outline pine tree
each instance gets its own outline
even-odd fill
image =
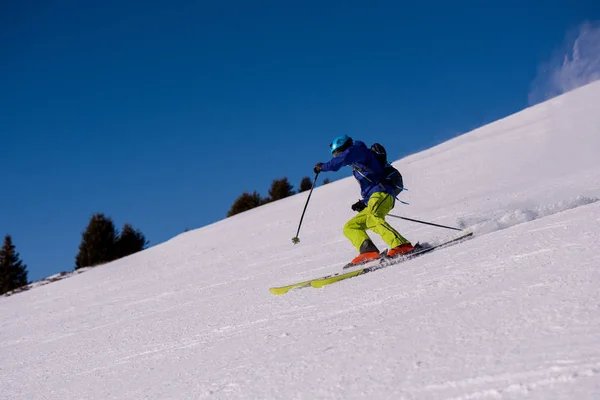
[[[278,180],[274,180],[269,191],[269,197],[271,201],[275,201],[294,195],[293,186],[288,182],[287,176],[283,178]]]
[[[2,249],[0,251],[0,294],[3,294],[28,284],[27,275],[27,266],[23,264],[12,242],[12,239],[10,235],[6,235]]]
[[[324,179],[323,184],[324,185],[329,184],[331,182],[329,178],[325,178],[327,179]]]
[[[116,259],[128,256],[137,252],[144,250],[148,243],[142,232],[133,228],[130,224],[126,223],[115,242],[115,248],[114,250]]]
[[[312,182],[310,178],[308,177],[304,177],[301,181],[300,185],[299,192],[303,192],[311,189],[312,187]]]
[[[97,265],[109,262],[115,260],[115,243],[117,235],[113,221],[101,213],[97,213],[92,216],[86,229],[82,234],[82,240],[79,246],[79,251],[76,257],[76,269]]]
[[[252,193],[245,192],[237,198],[229,211],[228,210],[227,217],[232,216],[259,206],[263,204],[263,200],[260,195],[260,194],[255,191]]]

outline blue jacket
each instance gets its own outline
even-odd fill
[[[355,141],[353,145],[321,166],[321,171],[337,171],[343,166],[353,166],[353,174],[359,183],[361,188],[361,195],[365,204],[367,204],[372,193],[381,192],[389,193],[395,200],[393,188],[380,184],[383,177],[383,170],[381,166],[370,149],[361,141]]]

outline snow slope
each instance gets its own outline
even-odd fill
[[[324,398],[347,399],[600,399],[600,201],[600,82],[596,82],[396,162],[410,190],[401,196],[411,205],[397,205],[392,214],[472,229],[477,235],[471,240],[400,265],[317,289],[309,288],[274,297],[268,288],[333,272],[354,256],[354,250],[340,232],[344,222],[353,215],[349,206],[359,198],[358,185],[349,177],[314,190],[296,246],[292,244],[307,192],[246,212],[180,236],[140,253],[69,278],[0,299],[0,397],[8,399],[303,399]],[[395,219],[389,221],[411,240],[436,243],[454,232]],[[373,236],[375,243],[385,248],[379,237]]]

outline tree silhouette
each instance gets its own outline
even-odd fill
[[[27,277],[27,266],[22,263],[17,252],[10,235],[6,235],[2,249],[0,249],[0,294],[6,293],[28,284]]]
[[[324,185],[329,184],[331,182],[329,178],[325,178],[327,179],[324,179],[323,184]]]
[[[92,266],[105,263],[112,261],[116,258],[115,247],[115,243],[117,236],[116,230],[112,220],[101,213],[97,213],[92,216],[86,229],[82,234],[82,240],[79,246],[79,251],[76,257],[76,269]]]
[[[115,247],[114,251],[116,259],[128,256],[137,252],[144,250],[148,243],[142,232],[133,228],[130,224],[126,223],[115,242]]]
[[[275,201],[294,195],[293,186],[288,182],[290,181],[285,177],[278,180],[274,180],[269,191],[269,197],[271,201]]]
[[[255,191],[252,193],[245,192],[237,198],[229,211],[228,210],[227,217],[232,216],[259,206],[263,204],[263,201],[259,193]]]
[[[304,177],[301,181],[300,185],[299,192],[303,192],[311,189],[312,187],[312,182],[310,178],[308,177]]]

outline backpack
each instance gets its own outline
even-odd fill
[[[401,173],[387,161],[387,153],[384,147],[380,143],[375,143],[370,148],[373,153],[375,157],[382,167],[383,171],[383,177],[381,183],[388,186],[392,187],[396,196],[398,196],[401,191],[404,190],[403,179]]]

